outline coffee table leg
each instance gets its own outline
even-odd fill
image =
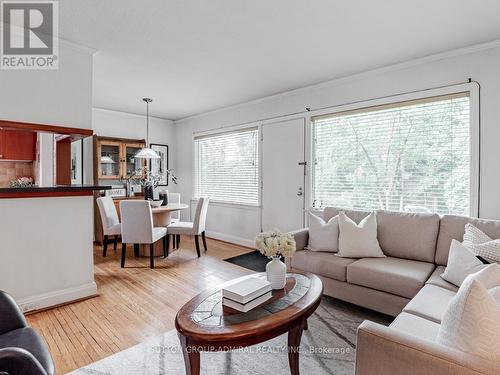
[[[288,332],[288,355],[289,359],[290,371],[291,375],[299,375],[299,353],[300,343],[304,325],[301,323],[300,325],[293,328]]]
[[[194,348],[189,348],[189,344],[187,338],[178,332],[178,336],[180,341],[184,359],[185,365],[186,375],[200,375],[200,352]]]

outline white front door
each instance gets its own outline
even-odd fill
[[[262,230],[268,230],[277,228],[284,232],[301,228],[304,224],[304,215],[305,177],[304,173],[305,149],[304,139],[305,127],[305,118],[301,118],[263,125],[262,130],[263,137],[262,146],[262,183]]]

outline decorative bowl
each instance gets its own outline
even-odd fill
[[[157,208],[161,206],[163,202],[163,200],[149,200],[149,202],[152,208]]]

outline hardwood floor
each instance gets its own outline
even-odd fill
[[[48,310],[28,315],[27,319],[30,325],[43,335],[48,344],[56,366],[57,373],[62,374],[91,363],[139,343],[151,337],[175,328],[174,323],[175,315],[180,307],[202,290],[210,286],[252,272],[222,260],[252,250],[214,240],[208,239],[208,252],[202,252],[201,258],[197,258],[193,238],[184,237],[181,241],[181,249],[171,253],[167,259],[157,259],[154,270],[149,269],[149,258],[134,258],[132,249],[127,254],[126,269],[120,269],[119,248],[116,252],[108,248],[107,258],[102,258],[102,247],[95,245],[94,250],[95,278],[100,296]]]

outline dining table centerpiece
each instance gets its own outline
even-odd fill
[[[266,271],[267,279],[271,284],[272,289],[283,289],[286,283],[286,266],[280,258],[290,258],[296,251],[296,243],[292,234],[288,233],[283,233],[279,229],[263,232],[257,236],[255,241],[257,249],[265,256],[272,260],[266,265]]]
[[[153,174],[149,168],[146,166],[137,171],[137,175],[141,176],[138,180],[144,191],[144,198],[147,200],[151,199],[152,201],[154,198],[154,188],[160,185],[160,182],[164,180],[165,176],[169,180],[171,180],[175,184],[179,183],[176,177],[172,168],[163,172]]]

